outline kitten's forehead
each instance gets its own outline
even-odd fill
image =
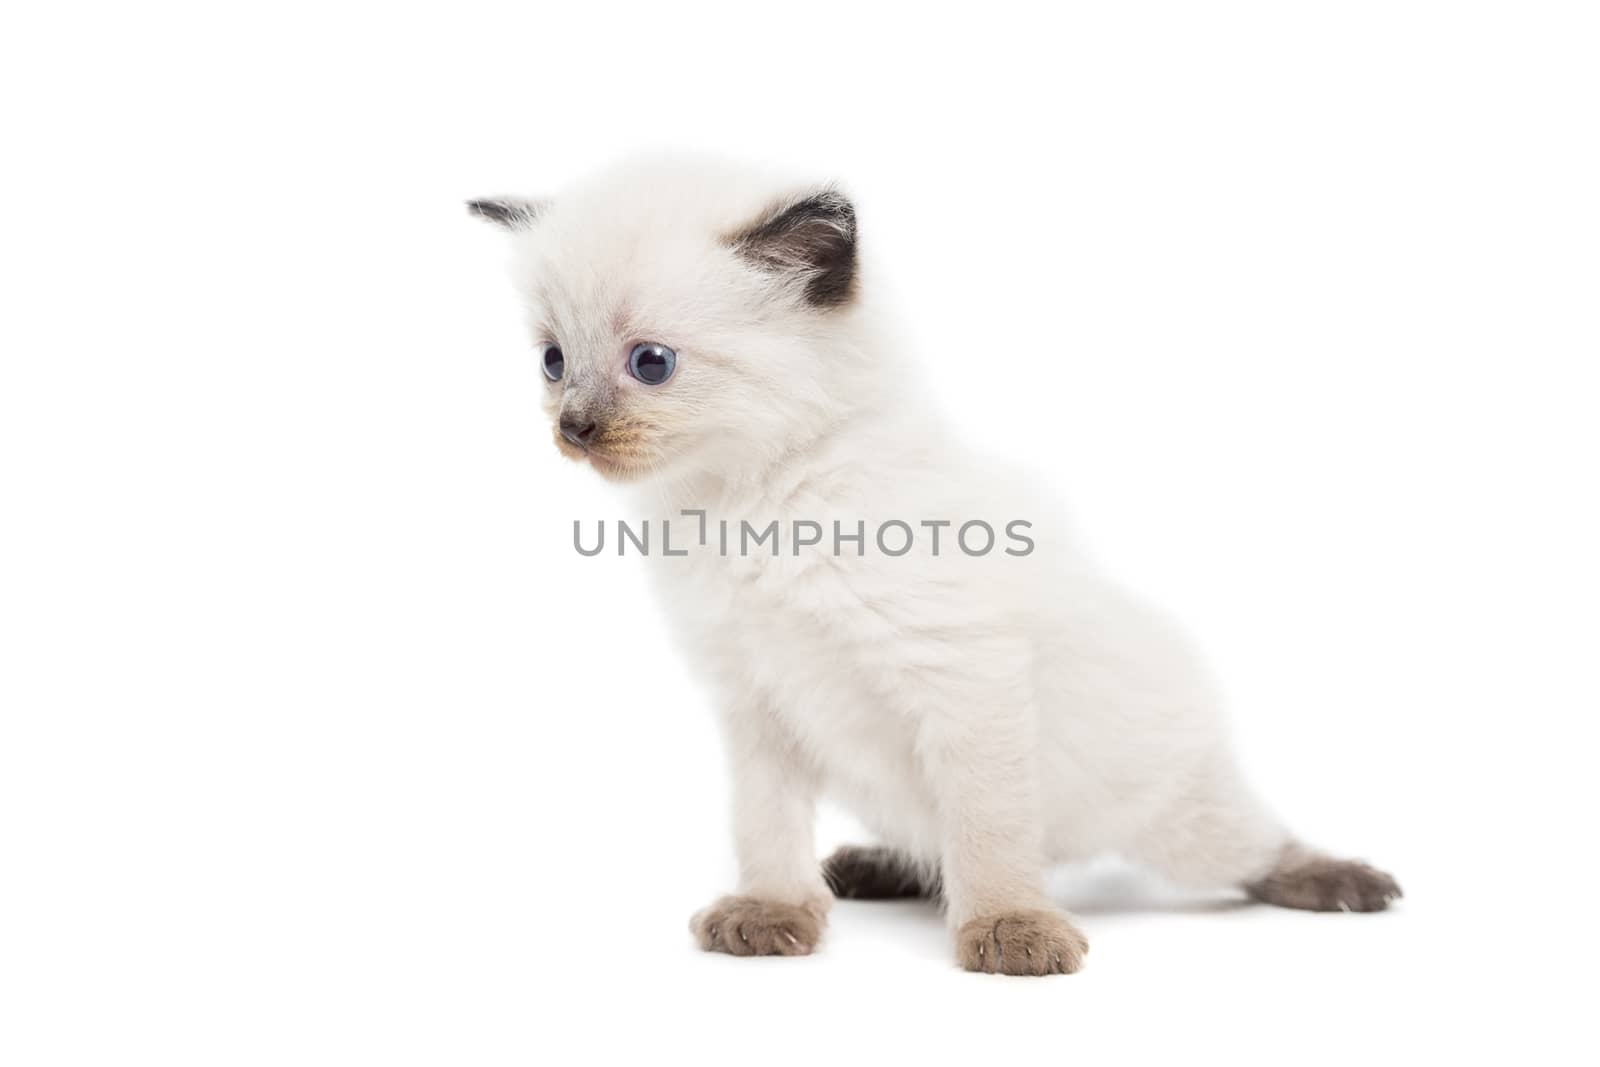
[[[668,257],[681,262],[696,255],[707,255],[786,193],[795,184],[761,171],[700,157],[662,156],[641,158],[619,165],[553,197],[526,238],[540,253],[545,267],[569,276],[569,283],[588,280],[582,276],[648,268],[655,262]]]
[[[722,165],[674,160],[639,161],[613,170],[552,199],[536,226],[522,235],[525,289],[536,318],[567,345],[592,344],[658,326],[662,318],[698,317],[719,294],[737,290],[739,270],[726,241],[783,194],[784,185],[751,172]]]
[[[529,299],[536,316],[567,345],[600,345],[619,337],[640,336],[662,326],[711,311],[728,285],[734,266],[731,256],[712,234],[664,230],[659,227],[618,228],[612,219],[605,224],[552,235],[528,266]]]

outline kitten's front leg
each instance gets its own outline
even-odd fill
[[[955,931],[959,963],[967,970],[1016,975],[1071,973],[1080,970],[1089,947],[1086,938],[1044,892],[1041,824],[1033,733],[1026,713],[932,715],[921,732],[926,769],[937,800],[942,852],[942,879],[950,924]]]
[[[725,717],[727,743],[733,778],[734,826],[740,873],[739,893],[722,898],[693,917],[690,926],[702,949],[740,955],[807,955],[819,942],[832,898],[815,857],[813,834],[816,791],[815,776],[765,704],[753,701],[731,710]]]

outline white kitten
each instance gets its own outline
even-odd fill
[[[819,938],[832,896],[941,896],[965,968],[1016,974],[1071,972],[1081,965],[1088,943],[1043,891],[1045,865],[1114,851],[1192,886],[1241,886],[1272,904],[1313,909],[1379,910],[1400,893],[1391,877],[1359,863],[1329,859],[1297,844],[1239,778],[1206,676],[1163,620],[1094,573],[1040,508],[1036,494],[952,443],[898,368],[905,355],[879,321],[858,254],[854,207],[832,187],[797,186],[707,160],[638,160],[551,201],[484,200],[470,206],[513,232],[558,449],[635,488],[655,531],[653,569],[688,652],[719,694],[735,785],[740,888],[692,919],[701,946],[738,955],[809,952]],[[819,866],[811,838],[815,799],[823,792],[839,797],[882,837],[883,846],[843,849]],[[776,520],[777,536],[751,545]]]

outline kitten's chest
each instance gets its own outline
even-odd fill
[[[668,614],[688,639],[692,652],[721,678],[761,691],[780,691],[793,698],[796,689],[849,690],[852,697],[860,684],[854,677],[855,650],[850,640],[852,607],[848,577],[815,565],[805,566],[783,558],[732,558],[719,556],[674,560],[661,577],[660,587]]]
[[[882,665],[896,660],[895,635],[880,613],[885,600],[895,595],[894,584],[849,560],[780,556],[683,558],[660,570],[657,584],[669,617],[680,631],[696,663],[735,704],[728,713],[773,715],[820,771],[826,792],[847,805],[883,837],[921,848],[932,847],[931,803],[917,765],[914,722],[884,694],[893,681]]]
[[[689,565],[665,576],[666,607],[681,627],[699,664],[734,693],[764,701],[823,762],[840,763],[844,753],[895,755],[905,746],[904,723],[885,706],[873,664],[881,655],[878,636],[870,633],[873,617],[849,568],[830,562],[802,563],[771,557],[760,559],[685,560]]]

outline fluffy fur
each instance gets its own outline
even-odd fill
[[[480,200],[473,210],[512,231],[535,344],[559,344],[567,370],[543,395],[556,447],[635,491],[640,514],[668,520],[687,557],[654,556],[654,573],[685,650],[718,693],[736,795],[734,818],[741,886],[692,922],[702,947],[742,954],[807,952],[819,936],[832,894],[940,896],[963,966],[1033,975],[1077,969],[1088,944],[1042,888],[1046,865],[1116,852],[1189,886],[1243,886],[1272,903],[1328,909],[1381,908],[1400,891],[1383,873],[1300,847],[1240,778],[1208,680],[1185,644],[1160,617],[1097,574],[1019,481],[953,443],[900,368],[907,355],[880,319],[858,246],[854,208],[840,192],[704,160],[634,161],[548,201]],[[825,876],[812,839],[814,803],[824,792],[840,799],[881,837],[882,847],[834,857]],[[1032,521],[1033,554],[967,556],[945,526],[936,555],[924,520],[986,520],[998,530],[1014,518]],[[780,520],[780,552],[719,553],[714,524]],[[679,353],[675,376],[653,388],[628,376],[627,353],[637,341],[661,342]],[[880,553],[872,535],[883,519],[908,521],[918,535],[908,555]],[[823,523],[824,544],[795,553],[789,539],[794,518]],[[577,413],[598,427],[586,449],[561,437],[560,416]],[[833,553],[832,521],[851,534],[864,521],[867,545]],[[713,531],[703,547],[680,509],[704,509]]]

